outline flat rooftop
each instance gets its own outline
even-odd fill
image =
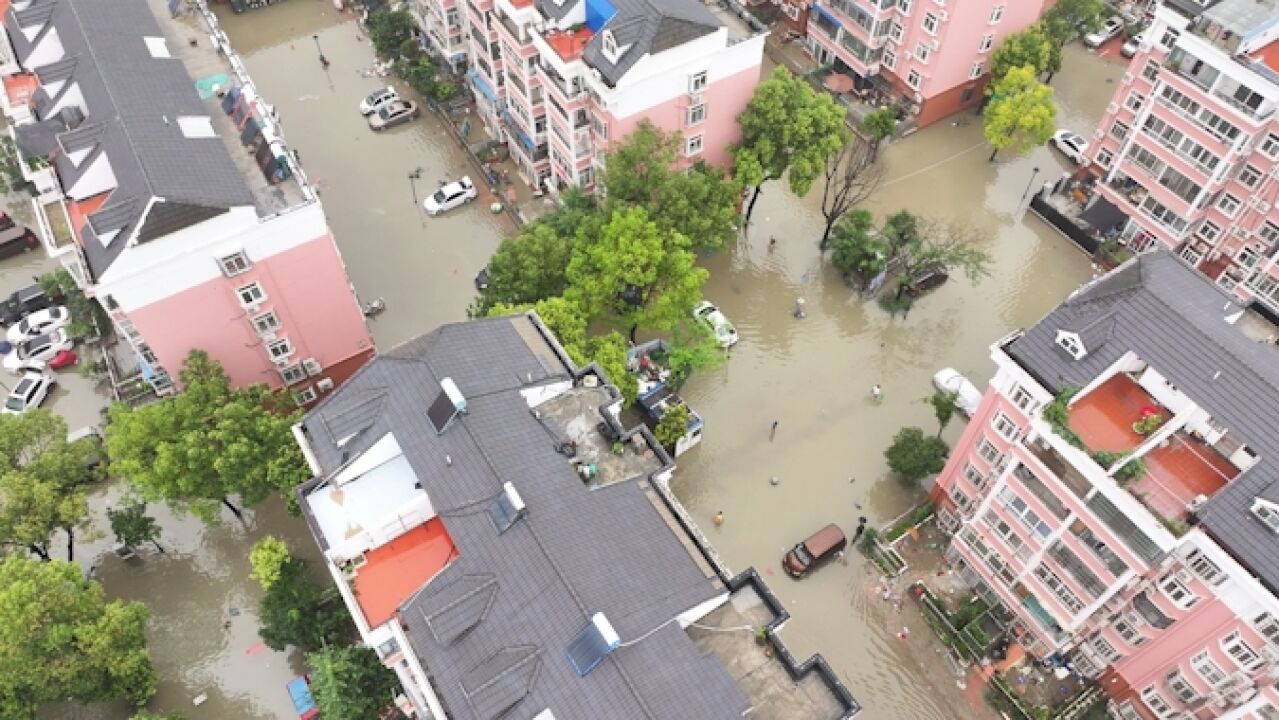
[[[599,408],[613,399],[604,387],[577,386],[537,408],[541,419],[553,425],[558,436],[575,444],[576,450],[574,457],[567,460],[575,469],[583,465],[594,466],[594,474],[588,482],[591,487],[600,487],[619,482],[647,477],[661,469],[663,463],[652,450],[645,445],[643,435],[631,434],[629,441],[623,440],[626,450],[621,453],[615,452],[613,442],[604,436],[601,427],[604,420]]]
[[[443,522],[436,517],[381,546],[366,552],[364,563],[356,569],[354,578],[351,583],[362,611],[369,626],[378,627],[393,617],[400,606],[429,580],[444,568],[457,552]]]

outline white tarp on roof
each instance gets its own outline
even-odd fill
[[[417,477],[392,434],[388,433],[328,482],[316,488],[306,498],[312,514],[330,547],[341,545],[344,541],[378,525],[390,515],[424,494]]]

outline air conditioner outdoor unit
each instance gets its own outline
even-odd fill
[[[702,100],[701,93],[699,92],[690,91],[688,94],[688,99],[691,105],[695,105],[700,104]]]
[[[277,336],[275,332],[266,332],[260,334],[261,339],[266,342],[271,342],[277,340]]]
[[[321,374],[323,371],[323,367],[317,359],[313,358],[305,358],[302,363],[304,370],[307,372],[308,376],[313,376]]]
[[[320,392],[327,392],[333,389],[334,385],[334,381],[330,378],[326,377],[318,381],[315,386]]]
[[[1194,513],[1201,509],[1206,504],[1208,500],[1207,496],[1200,494],[1193,498],[1186,506],[1187,511],[1190,513]]]

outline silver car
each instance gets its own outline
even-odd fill
[[[375,112],[368,116],[368,123],[370,128],[375,131],[381,131],[405,123],[409,122],[418,117],[419,111],[415,103],[405,100],[395,100],[384,105]]]
[[[42,404],[57,381],[55,376],[51,373],[27,371],[14,387],[0,412],[21,415]]]

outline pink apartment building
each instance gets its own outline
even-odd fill
[[[479,113],[494,136],[506,141],[524,176],[552,190],[569,186],[592,187],[609,144],[624,138],[644,119],[683,138],[682,156],[689,163],[701,160],[723,168],[730,163],[729,147],[741,137],[737,119],[748,103],[758,82],[766,33],[754,31],[728,12],[695,0],[467,0],[470,75]]]
[[[177,371],[190,349],[203,349],[220,362],[237,385],[260,383],[291,390],[300,404],[308,404],[347,378],[375,352],[373,344],[318,198],[283,140],[275,116],[262,101],[211,14],[199,3],[199,29],[158,20],[168,11],[160,0],[30,0],[12,3],[5,12],[6,114],[16,123],[15,136],[25,156],[45,158],[51,189],[41,198],[64,208],[75,242],[53,248],[88,293],[101,303],[136,354],[141,372],[160,393],[173,392]]]
[[[1279,716],[1279,495],[1279,350],[1247,337],[1234,325],[1242,311],[1220,288],[1166,251],[1147,252],[1080,289],[1030,329],[1010,334],[991,347],[997,371],[933,490],[940,524],[954,533],[947,555],[963,578],[994,607],[1011,637],[1037,658],[1066,657],[1080,673],[1099,679],[1117,718],[1272,720]]]
[[[1123,241],[1136,250],[1158,244],[1170,248],[1238,299],[1254,300],[1273,317],[1279,312],[1279,120],[1274,114],[1279,102],[1279,7],[1254,0],[1209,0],[1201,4],[1181,0],[1160,7],[1093,137],[1090,157],[1101,197],[1128,217],[1117,228]]]
[[[818,0],[812,4],[807,25],[809,50],[818,62],[852,74],[866,86],[878,81],[891,85],[892,93],[912,100],[916,124],[923,127],[964,109],[975,107],[981,100],[991,54],[1006,35],[1023,30],[1037,21],[1048,2],[1044,0]]]

